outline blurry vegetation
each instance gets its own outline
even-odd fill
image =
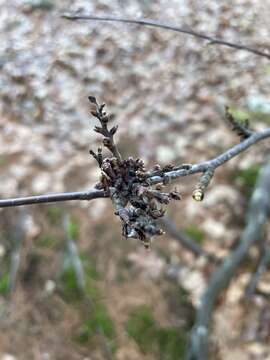
[[[184,230],[186,234],[198,243],[200,244],[203,243],[204,238],[204,234],[202,230],[198,227],[195,225],[191,225],[187,227]]]
[[[119,138],[118,147],[121,154],[123,158],[129,158],[127,157],[132,156],[135,158],[139,156],[138,151],[138,143],[137,139],[135,139],[129,136],[121,136],[123,137]]]
[[[8,161],[8,157],[4,155],[0,155],[0,166],[2,166],[6,165]]]
[[[63,286],[63,296],[66,301],[71,302],[81,301],[84,295],[80,288],[77,280],[76,273],[73,267],[68,267],[62,272],[61,277],[61,282]]]
[[[79,223],[78,219],[73,216],[69,219],[67,230],[68,234],[68,235],[71,239],[76,240],[78,240],[79,234]]]
[[[141,351],[145,353],[150,352],[156,353],[158,359],[167,360],[174,360],[179,359],[184,354],[186,339],[184,334],[179,327],[161,327],[157,324],[149,307],[145,306],[138,306],[130,315],[126,325],[126,329],[129,336],[134,339]]]
[[[32,11],[37,10],[41,10],[48,11],[53,9],[54,8],[54,4],[53,1],[49,0],[29,0],[27,3],[27,4]]]
[[[233,178],[244,190],[248,196],[250,196],[255,185],[259,171],[261,166],[259,165],[253,165],[248,168],[243,170],[239,170],[234,174]]]
[[[5,273],[1,274],[0,279],[0,295],[6,295],[8,293],[9,289],[9,275],[6,271]]]
[[[111,318],[105,305],[101,303],[98,303],[89,311],[89,315],[81,327],[79,333],[76,337],[77,341],[83,344],[87,343],[88,341],[96,335],[102,335],[108,340],[113,340],[116,336],[114,324]],[[113,350],[114,347],[110,348]]]
[[[250,118],[250,113],[246,110],[236,107],[230,107],[229,112],[230,110],[230,114],[234,117],[235,120],[239,122],[243,122],[248,119],[249,119],[252,121],[254,119]]]
[[[52,225],[55,225],[60,224],[60,223],[62,219],[63,213],[63,209],[60,207],[52,206],[47,209],[47,213],[46,214],[49,221]]]
[[[94,340],[97,336],[103,336],[106,340],[111,342],[107,344],[113,352],[115,349],[115,345],[111,341],[116,337],[114,324],[109,314],[106,306],[99,300],[100,298],[99,291],[96,282],[100,275],[89,258],[89,255],[84,254],[80,256],[83,266],[86,283],[84,292],[79,286],[74,268],[69,267],[63,271],[61,278],[61,282],[63,286],[63,296],[66,301],[77,304],[81,312],[82,322],[74,337],[74,341],[84,344]],[[86,311],[84,306],[87,303]]]
[[[243,122],[248,119],[250,122],[252,127],[252,122],[259,121],[261,121],[269,125],[270,123],[270,114],[262,111],[252,111],[245,109],[244,109],[237,107],[230,107],[230,112],[237,121],[242,122]]]
[[[141,351],[146,352],[153,351],[153,349],[156,345],[157,337],[156,339],[157,332],[156,334],[157,329],[155,321],[152,312],[150,308],[146,306],[140,306],[131,313],[129,317],[126,325],[126,329],[129,336],[133,338],[140,348]]]
[[[95,282],[98,278],[98,273],[96,269],[93,265],[88,257],[80,256],[82,263],[85,277],[86,285],[85,290],[83,293],[78,283],[76,273],[73,267],[69,266],[62,271],[61,277],[61,281],[63,288],[63,296],[66,301],[71,302],[81,301],[84,297],[88,297],[92,299],[97,296],[97,288]]]
[[[54,236],[49,234],[41,234],[40,237],[39,235],[35,241],[36,245],[43,248],[56,248],[59,243],[58,239]]]

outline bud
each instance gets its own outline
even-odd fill
[[[195,189],[192,195],[193,199],[196,201],[202,201],[204,197],[204,194],[202,190],[200,189]]]

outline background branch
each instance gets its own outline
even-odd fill
[[[268,244],[267,245],[264,239],[263,240],[263,244],[261,244],[260,249],[260,254],[256,268],[255,272],[252,274],[249,282],[246,288],[245,292],[245,296],[246,298],[250,298],[256,293],[256,289],[259,281],[262,275],[266,272],[270,262],[270,248]]]
[[[183,246],[193,253],[197,256],[202,256],[213,262],[217,263],[219,261],[215,256],[214,254],[209,253],[206,251],[194,241],[186,234],[183,232],[178,230],[175,225],[168,217],[165,217],[160,219],[160,221],[164,228],[167,233],[174,238],[180,242],[182,246]]]
[[[262,229],[270,212],[270,160],[267,165],[261,169],[257,183],[251,199],[246,221],[246,226],[237,248],[230,254],[226,258],[220,267],[215,271],[210,280],[207,288],[201,299],[197,312],[195,324],[191,333],[191,344],[186,357],[189,360],[204,360],[208,359],[208,345],[209,325],[214,307],[218,298],[221,293],[229,284],[236,272],[238,268],[247,255],[250,248],[262,235]]]
[[[65,241],[67,261],[71,266],[71,268],[73,268],[75,274],[78,287],[82,294],[85,294],[85,287],[86,285],[85,280],[85,276],[83,267],[79,254],[76,243],[73,237],[72,236],[70,229],[70,215],[66,214],[65,213],[63,221],[63,225],[65,232]]]
[[[28,214],[25,209],[20,209],[18,216],[18,218],[14,227],[14,230],[12,234],[12,245],[10,261],[9,284],[9,295],[11,295],[14,290],[16,282],[18,271],[20,266],[21,256],[21,250],[24,239],[25,241],[26,231],[26,225]]]
[[[88,15],[80,15],[66,14],[62,17],[71,20],[80,20],[101,21],[118,22],[135,24],[139,25],[155,27],[169,30],[177,32],[182,33],[208,41],[211,44],[219,45],[228,47],[233,48],[237,50],[243,50],[268,59],[270,61],[270,54],[267,53],[246,45],[235,43],[221,39],[217,38],[194,31],[188,28],[183,28],[171,25],[164,24],[156,21],[146,19],[136,20],[117,17],[100,17]]]

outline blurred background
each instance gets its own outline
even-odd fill
[[[143,158],[148,166],[199,162],[213,157],[239,141],[226,126],[223,113],[224,105],[229,105],[235,117],[240,120],[250,118],[253,129],[261,129],[270,125],[270,62],[246,52],[208,44],[198,39],[169,31],[123,24],[79,21],[73,23],[60,17],[62,13],[71,12],[153,19],[202,32],[269,51],[269,30],[270,2],[255,0],[216,1],[196,0],[95,0],[91,1],[47,0],[0,0],[0,198],[89,189],[98,181],[99,172],[88,151],[101,145],[101,137],[92,130],[96,122],[89,114],[88,95],[94,95],[115,115],[113,122],[119,125],[117,143],[123,155]],[[61,203],[0,210],[0,360],[56,359],[93,360],[182,359],[187,345],[188,334],[194,322],[195,309],[215,266],[203,256],[196,256],[169,233],[156,239],[150,252],[146,251],[138,241],[122,239],[119,219],[115,217],[109,200],[99,199],[89,202]],[[181,236],[185,234],[192,241],[221,259],[236,245],[243,229],[245,213],[258,171],[270,148],[266,140],[218,169],[203,203],[195,203],[191,196],[198,177],[182,178],[176,183],[184,199],[169,207],[167,214]],[[211,359],[269,359],[270,309],[267,297],[256,295],[247,303],[242,301],[243,293],[258,254],[255,249],[215,308],[211,332]],[[258,285],[270,296],[270,272],[266,272]]]

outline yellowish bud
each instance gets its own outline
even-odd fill
[[[200,189],[195,189],[192,195],[193,199],[196,201],[202,201],[204,197],[204,194],[202,190]]]

